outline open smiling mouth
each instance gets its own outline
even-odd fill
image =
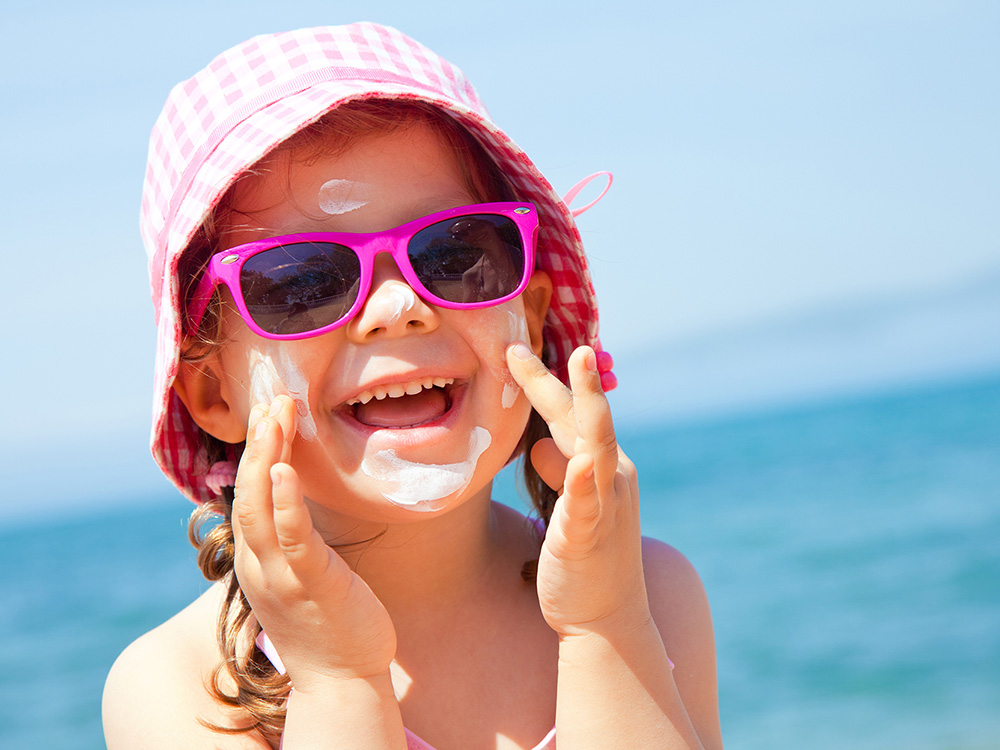
[[[351,409],[356,420],[367,426],[386,429],[401,429],[420,426],[441,419],[452,407],[452,391],[455,382],[453,378],[428,377],[411,381],[373,387],[348,400],[345,405]]]

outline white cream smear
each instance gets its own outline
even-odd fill
[[[286,391],[269,354],[263,353],[254,348],[250,350],[249,358],[250,392],[252,405],[260,404],[269,405],[277,395]]]
[[[249,362],[251,399],[253,404],[262,403],[269,406],[277,395],[287,394],[291,397],[295,405],[297,417],[296,422],[297,431],[306,440],[316,439],[316,425],[308,405],[308,382],[302,372],[285,349],[280,348],[277,367],[269,352],[262,352],[254,348],[250,350]]]
[[[348,213],[367,205],[370,189],[367,184],[343,179],[331,179],[321,186],[318,193],[318,200],[319,208],[328,215],[338,215]]]
[[[510,333],[510,343],[517,341],[529,342],[529,334],[526,320],[523,315],[519,316],[510,310],[506,312],[509,317]],[[504,385],[501,400],[503,408],[508,409],[512,407],[520,393],[520,389],[510,375],[504,360],[504,370],[507,374],[504,378]]]
[[[381,450],[371,456],[365,455],[360,468],[366,475],[388,485],[382,492],[385,498],[394,504],[415,510],[428,511],[438,509],[438,502],[465,488],[472,479],[479,459],[492,442],[490,433],[484,428],[476,426],[471,436],[468,457],[462,462],[440,465],[413,462],[402,458],[392,449]]]
[[[390,325],[397,323],[403,314],[412,310],[417,305],[417,299],[415,294],[411,288],[406,284],[394,283],[389,290],[389,295],[393,301],[394,305],[389,322]]]

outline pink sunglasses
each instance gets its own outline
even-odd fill
[[[533,270],[538,224],[537,212],[531,203],[487,203],[454,208],[433,214],[380,233],[308,233],[279,236],[243,244],[214,255],[191,300],[188,330],[195,332],[218,285],[223,283],[229,290],[244,321],[253,332],[268,339],[291,340],[316,336],[344,325],[360,311],[369,295],[376,254],[388,252],[413,290],[426,302],[448,309],[474,309],[497,305],[518,296],[526,287]]]

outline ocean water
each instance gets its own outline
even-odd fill
[[[645,532],[673,543],[691,558],[702,575],[714,609],[724,739],[729,748],[968,750],[1000,749],[1000,377],[750,415],[637,430],[620,429],[621,441],[639,467]],[[100,698],[104,677],[118,652],[131,640],[172,614],[205,588],[185,538],[187,504],[162,495],[138,499],[133,506],[68,518],[24,521],[0,531],[0,633],[3,643],[0,677],[0,748],[101,748]]]

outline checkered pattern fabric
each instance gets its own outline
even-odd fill
[[[198,439],[198,429],[170,386],[177,372],[182,334],[178,262],[187,245],[214,206],[239,175],[283,141],[346,101],[362,98],[403,99],[428,102],[451,114],[475,136],[511,179],[520,198],[535,203],[539,212],[538,266],[550,273],[555,288],[545,330],[553,371],[565,380],[567,359],[574,348],[585,343],[599,349],[597,305],[581,242],[570,211],[522,150],[494,124],[470,82],[459,69],[395,29],[368,23],[316,28],[256,37],[219,55],[207,67],[173,89],[152,132],[139,221],[147,255],[158,330],[151,443],[154,457],[167,476],[189,497],[199,503],[214,496],[205,480],[210,468]]]

